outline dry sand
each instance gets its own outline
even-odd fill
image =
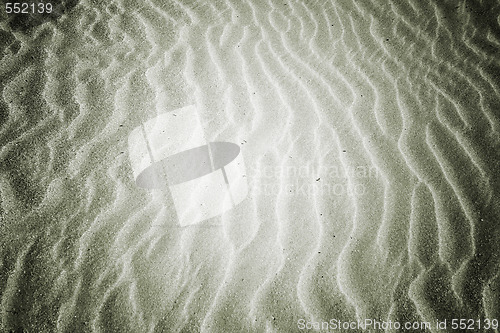
[[[370,1],[120,1],[106,2],[84,1],[44,19],[19,21],[2,12],[0,76],[0,280],[2,332],[266,332],[327,331],[300,327],[335,319],[348,322],[367,319],[403,323],[430,322],[433,328],[413,332],[443,332],[451,329],[451,319],[474,319],[474,333],[489,319],[500,319],[499,297],[500,147],[499,125],[500,95],[500,6],[488,2]],[[127,139],[132,130],[149,119],[188,105],[196,105],[207,142],[224,141],[240,144],[249,188],[247,198],[230,211],[190,227],[179,227],[173,203],[165,191],[138,188],[132,175]],[[448,330],[436,329],[436,320],[446,320]],[[360,332],[364,329],[333,329],[329,331]]]

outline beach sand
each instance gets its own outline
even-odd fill
[[[5,332],[439,332],[452,331],[452,319],[462,319],[477,333],[500,321],[500,226],[500,6],[489,2],[385,1],[158,1],[115,1],[64,2],[50,15],[1,14],[0,107],[0,331]],[[134,179],[128,142],[130,132],[148,120],[190,105],[195,105],[206,142],[231,142],[240,146],[248,189],[247,198],[225,213],[185,228],[180,225],[169,191],[140,188]],[[446,330],[436,324],[446,320]],[[404,330],[404,324],[418,325]]]

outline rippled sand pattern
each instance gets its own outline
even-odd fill
[[[500,318],[500,199],[500,6],[492,1],[247,1],[129,1],[74,2],[62,15],[30,24],[11,20],[2,11],[0,77],[0,286],[1,332],[297,332],[300,319],[308,322],[365,320],[434,323],[429,331],[437,332],[435,320]],[[163,192],[142,189],[134,184],[126,138],[134,128],[157,114],[196,104],[207,140],[239,143],[246,165],[249,195],[237,208],[201,224],[184,228],[177,226],[175,211]]]

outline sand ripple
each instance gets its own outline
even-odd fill
[[[499,82],[500,6],[477,2],[439,4],[431,1],[353,2],[347,3],[252,1],[163,2],[155,0],[137,4],[128,1],[64,3],[52,17],[10,18],[0,25],[1,53],[0,66],[0,245],[1,331],[12,332],[299,332],[299,319],[311,322],[365,320],[431,323],[434,333],[436,320],[459,318],[478,320],[500,319],[499,297],[500,143],[500,87]],[[126,140],[131,130],[155,115],[192,104],[197,106],[207,140],[240,143],[250,186],[249,198],[228,213],[192,227],[179,228],[172,199],[160,191],[147,191],[134,185]]]

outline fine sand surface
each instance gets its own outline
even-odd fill
[[[500,6],[492,1],[276,1],[272,0],[136,1],[69,1],[50,16],[16,18],[2,7],[0,18],[0,261],[0,332],[363,332],[459,332],[450,328],[452,319],[473,319],[473,332],[481,332],[489,320],[500,319]],[[222,141],[239,144],[245,167],[249,195],[231,211],[189,227],[180,227],[169,192],[141,188],[134,182],[127,136],[146,120],[194,104],[207,142]],[[432,323],[431,329],[313,327],[332,320],[351,322],[367,320],[396,323]],[[436,329],[436,322],[447,319],[447,329]]]

